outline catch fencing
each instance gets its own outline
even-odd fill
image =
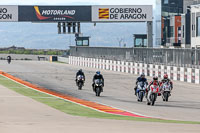
[[[70,55],[72,56],[89,58],[93,58],[109,60],[118,61],[125,61],[139,63],[148,64],[152,64],[170,66],[182,67],[191,68],[200,68],[200,49],[174,49],[154,48],[124,48],[104,47],[79,47],[71,46],[70,49]]]

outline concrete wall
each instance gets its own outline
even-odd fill
[[[13,60],[38,60],[38,56],[41,57],[45,57],[45,59],[46,60],[50,61],[49,60],[50,55],[31,55],[17,54],[0,54],[0,60],[8,59],[7,58],[7,56],[10,55]],[[40,61],[44,60],[44,59],[40,59],[42,60]]]
[[[70,55],[73,56],[78,56],[94,58],[103,58],[115,60],[132,60],[131,55],[133,55],[133,48],[126,48],[104,47],[72,47],[74,46],[70,47]]]
[[[71,56],[69,58],[69,64],[78,66],[94,68],[99,70],[100,69],[114,71],[139,75],[142,73],[145,73],[145,75],[150,76],[151,76],[155,75],[159,77],[163,77],[165,75],[163,74],[168,74],[170,79],[180,81],[191,83],[200,84],[200,69],[187,68],[183,67],[168,66],[152,64],[137,63],[133,62],[119,61],[109,60],[94,58],[88,58]]]
[[[69,58],[63,57],[58,57],[58,61],[60,62],[67,63],[68,65],[69,61]]]

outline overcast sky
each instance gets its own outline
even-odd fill
[[[3,5],[30,5],[34,4],[43,5],[58,5],[62,4],[81,5],[153,5],[155,0],[0,0],[0,4]]]

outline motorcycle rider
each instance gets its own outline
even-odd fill
[[[171,86],[171,89],[173,89],[173,84],[171,80],[169,79],[167,74],[166,73],[163,77],[163,79],[161,81],[161,87],[162,85],[163,84],[167,82],[169,82]]]
[[[9,65],[11,61],[11,56],[9,56],[11,55],[7,56],[7,61]]]
[[[160,88],[160,82],[158,81],[158,77],[156,76],[154,76],[152,81],[150,83],[148,87],[147,86],[147,91],[146,95],[147,93],[146,98],[148,94],[148,93],[150,89],[151,84],[152,85],[159,86]],[[158,95],[160,96],[162,94],[159,93]]]
[[[136,85],[134,89],[135,91],[135,95],[137,95],[137,83],[140,82],[144,82],[148,85],[147,79],[145,78],[145,74],[143,72],[140,76],[140,77],[137,78]]]
[[[78,69],[78,72],[76,74],[76,81],[75,79],[77,85],[77,78],[80,74],[81,75],[84,77],[84,82],[85,80],[85,76],[83,71],[82,70],[81,68],[79,71]]]
[[[101,79],[102,81],[103,86],[102,89],[102,93],[103,91],[104,84],[104,80],[103,76],[100,71],[97,71],[93,78],[93,82],[92,87],[93,87],[93,91],[95,91],[95,80],[97,79]]]

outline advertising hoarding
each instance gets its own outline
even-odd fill
[[[77,21],[82,22],[91,22],[91,6],[19,6],[19,21],[23,21],[40,22],[73,22]]]
[[[18,21],[18,6],[8,6],[4,5],[6,6],[0,5],[0,22],[14,22]]]
[[[136,5],[128,6],[130,5],[122,6],[113,6],[106,5],[102,6],[92,6],[92,21],[95,22],[139,22],[152,21],[153,17],[153,7],[150,5],[140,5],[134,6]]]

